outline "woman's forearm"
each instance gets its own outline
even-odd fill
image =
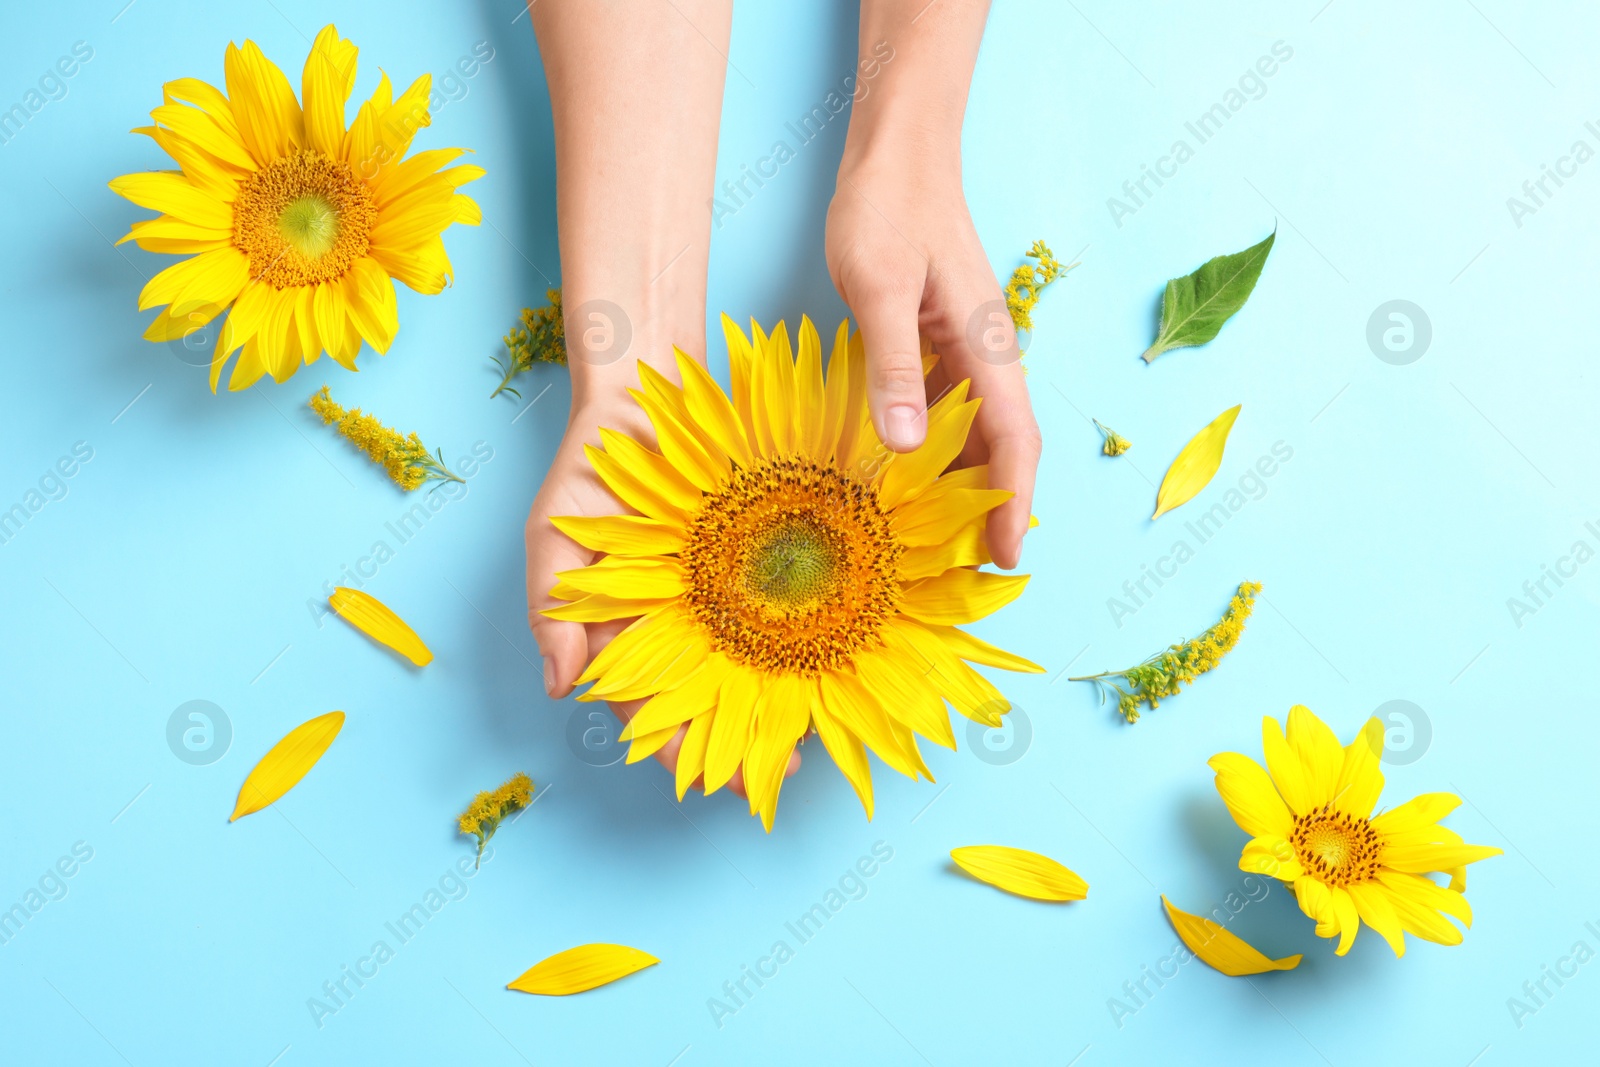
[[[548,0],[530,6],[552,102],[557,165],[557,205],[563,293],[575,408],[637,383],[636,359],[669,368],[673,343],[700,355],[705,334],[704,314],[712,190],[732,0],[673,0],[669,3],[617,3],[604,0]],[[608,304],[620,309],[625,321],[613,322]],[[631,334],[626,351],[619,351],[623,336]]]
[[[904,171],[906,159],[939,159],[938,179],[960,182],[960,137],[970,83],[990,5],[986,0],[862,0],[859,35],[862,70],[870,63],[881,68],[867,91],[854,102],[840,174],[881,169]],[[878,63],[882,56],[873,49],[892,48],[892,62]]]

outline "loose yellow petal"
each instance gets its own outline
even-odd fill
[[[548,957],[507,985],[508,989],[539,995],[563,996],[586,991],[612,982],[658,963],[658,959],[640,950],[621,945],[599,943],[579,946]]]
[[[344,587],[337,587],[329,601],[334,610],[350,624],[376,641],[396,651],[419,667],[430,663],[434,656],[417,634],[386,605],[364,592]]]
[[[1170,921],[1181,940],[1202,962],[1226,975],[1237,977],[1275,971],[1295,969],[1303,957],[1298,954],[1275,960],[1268,958],[1246,942],[1211,920],[1178,910],[1162,895],[1162,901]]]
[[[1219,470],[1229,433],[1243,405],[1236,405],[1220,415],[1192,438],[1169,467],[1159,490],[1155,518],[1189,501],[1205,487]]]
[[[995,845],[981,845],[953,849],[951,855],[956,864],[977,879],[1016,895],[1047,901],[1071,901],[1085,899],[1088,888],[1087,883],[1077,874],[1051,858],[1027,850]]]
[[[334,711],[305,722],[283,737],[254,767],[241,787],[230,822],[260,810],[278,800],[297,784],[326,751],[341,730],[345,719],[344,711]]]

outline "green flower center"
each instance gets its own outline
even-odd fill
[[[288,244],[309,259],[317,259],[329,252],[336,244],[339,232],[339,216],[335,208],[319,194],[307,194],[293,199],[284,208],[278,219],[279,232]]]
[[[809,518],[796,516],[778,522],[760,536],[747,557],[744,578],[745,589],[755,598],[781,610],[805,610],[829,592],[837,569],[838,549],[828,531]]]

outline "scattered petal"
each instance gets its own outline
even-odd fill
[[[1158,503],[1153,519],[1184,504],[1204,489],[1219,470],[1229,433],[1243,405],[1236,405],[1220,415],[1192,438],[1169,467],[1158,492]]]
[[[334,711],[305,722],[284,736],[254,767],[241,787],[230,822],[260,810],[278,800],[297,784],[320,759],[341,730],[345,719],[344,711]]]
[[[539,995],[562,996],[587,991],[612,982],[658,963],[658,959],[640,950],[616,944],[597,943],[578,946],[553,955],[538,963],[508,985],[508,989]]]
[[[1085,899],[1088,888],[1087,883],[1077,874],[1051,858],[1027,850],[995,845],[981,845],[953,849],[950,855],[957,865],[977,879],[1016,895],[1047,901],[1071,901]]]
[[[1237,977],[1273,971],[1291,970],[1298,966],[1303,956],[1299,954],[1273,960],[1215,922],[1177,909],[1163,895],[1161,899],[1170,921],[1181,940],[1202,962],[1226,975]]]
[[[433,655],[417,634],[386,605],[366,593],[345,587],[337,587],[329,601],[335,612],[356,628],[374,640],[396,651],[418,667],[431,663]]]

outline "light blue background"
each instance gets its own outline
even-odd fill
[[[1519,227],[1505,204],[1600,119],[1596,12],[1576,3],[1318,1],[1231,4],[999,3],[972,88],[963,164],[974,217],[998,276],[1039,236],[1083,263],[1041,301],[1028,378],[1046,438],[1025,599],[975,629],[1050,668],[1003,684],[1032,721],[1032,746],[1009,766],[935,749],[936,786],[879,773],[873,823],[813,745],[770,837],[727,795],[675,804],[658,765],[590,767],[565,742],[572,705],[544,699],[524,618],[522,521],[565,418],[566,372],[543,366],[520,383],[533,408],[489,395],[500,336],[558,273],[549,105],[530,27],[515,4],[108,3],[19,7],[0,41],[0,107],[22,96],[78,40],[95,55],[0,153],[6,314],[0,507],[10,507],[80,440],[94,456],[0,553],[5,619],[0,907],[10,906],[80,840],[94,855],[0,952],[7,1062],[95,1064],[609,1063],[1121,1063],[1270,1057],[1275,1064],[1528,1063],[1591,1056],[1600,964],[1589,964],[1518,1028],[1506,1004],[1597,922],[1593,675],[1597,563],[1516,624],[1506,600],[1594,532],[1593,315],[1600,162],[1589,162]],[[169,258],[108,245],[143,213],[105,189],[112,176],[168,164],[135,127],[177,75],[220,81],[224,44],[250,36],[297,81],[309,38],[329,18],[362,48],[361,97],[382,65],[400,85],[491,43],[495,54],[417,143],[476,148],[485,226],[448,233],[457,285],[435,299],[401,290],[399,340],[354,377],[325,361],[285,383],[212,398],[202,371],[142,339],[136,292]],[[1507,853],[1471,871],[1475,927],[1455,949],[1413,940],[1401,961],[1370,930],[1339,960],[1279,887],[1232,926],[1270,954],[1306,953],[1298,972],[1237,981],[1190,963],[1119,1027],[1107,1003],[1175,944],[1157,895],[1202,912],[1240,888],[1238,832],[1215,795],[1204,760],[1221,749],[1259,755],[1259,718],[1306,702],[1346,737],[1391,698],[1420,705],[1433,734],[1421,759],[1388,768],[1387,804],[1438,789],[1467,798],[1448,824]],[[710,310],[834,323],[843,312],[822,264],[822,218],[844,133],[841,119],[714,234]],[[855,11],[848,5],[744,3],[735,18],[718,177],[735,176],[852,70]],[[303,407],[321,382],[458,458],[481,440],[494,458],[404,546],[385,529],[419,498],[405,498]],[[472,794],[524,769],[543,791],[478,875],[319,1029],[306,1004],[445,875],[470,849],[451,821]],[[1208,625],[1245,578],[1266,583],[1250,632],[1220,670],[1131,728],[1061,675],[1124,666]],[[1277,221],[1279,241],[1250,305],[1212,345],[1142,364],[1164,279],[1261,238]],[[365,586],[415,623],[438,655],[419,673],[306,606],[381,539],[398,551]],[[1058,908],[1007,897],[951,871],[948,849],[988,841],[1056,855],[1091,883],[1088,901]],[[1106,205],[1281,39],[1294,54],[1167,185],[1118,226]],[[226,823],[244,773],[291,726],[337,707],[350,719],[324,761],[273,810]],[[629,943],[661,957],[661,966],[584,997],[543,1000],[502,987],[545,955],[590,940]],[[1280,440],[1293,458],[1120,627],[1107,605]],[[1193,431],[1236,402],[1244,405],[1220,476],[1197,503],[1152,525],[1153,483]],[[217,702],[232,720],[232,749],[209,767],[180,763],[164,739],[168,715],[191,698]],[[1367,318],[1389,299],[1413,300],[1432,321],[1433,343],[1417,363],[1390,366],[1367,347]],[[784,930],[880,840],[894,855],[809,944]],[[782,938],[796,955],[719,1029],[706,1003]],[[1134,440],[1124,460],[1101,458],[1089,414]]]

